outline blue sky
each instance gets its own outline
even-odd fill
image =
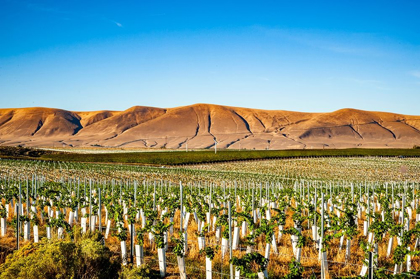
[[[420,1],[131,1],[0,1],[0,107],[26,107],[37,106],[54,107],[78,111],[107,109],[124,110],[135,105],[171,107],[200,103],[208,103],[255,108],[321,112],[335,110],[346,107],[420,115]]]

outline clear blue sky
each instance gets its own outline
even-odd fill
[[[24,107],[37,106],[54,107],[78,111],[107,109],[124,110],[135,105],[170,107],[200,103],[209,103],[266,109],[279,109],[301,111],[331,111],[346,107],[420,115],[420,1],[188,1],[51,1],[0,1],[0,107]]]

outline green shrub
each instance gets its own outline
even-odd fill
[[[94,239],[90,238],[82,238],[78,241],[73,242],[70,240],[57,240],[49,241],[45,240],[38,243],[29,243],[8,256],[5,263],[0,266],[0,279],[7,278],[104,278],[117,278],[118,275],[119,265],[110,261],[111,255],[109,249],[102,245]]]
[[[7,257],[6,262],[0,266],[0,278],[68,278],[75,274],[76,250],[76,245],[69,241],[57,241],[52,243],[42,242],[37,244],[33,243],[24,246]]]

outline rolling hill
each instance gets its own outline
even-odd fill
[[[39,147],[65,146],[84,147],[155,148],[166,148],[170,149],[187,148],[210,148],[214,146],[214,139],[218,141],[218,148],[241,149],[294,149],[327,148],[409,148],[420,144],[420,116],[413,116],[382,112],[365,111],[353,109],[344,109],[327,113],[308,113],[277,110],[264,110],[203,104],[171,108],[160,108],[135,106],[123,111],[105,111],[79,112],[48,108],[30,108],[0,109],[0,145]]]

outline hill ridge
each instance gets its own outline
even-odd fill
[[[123,111],[108,110],[88,111],[70,111],[57,108],[36,107],[0,109],[0,145],[43,147],[62,145],[82,147],[97,146],[110,147],[169,148],[212,148],[216,139],[219,148],[240,149],[290,149],[313,148],[350,148],[355,147],[378,148],[409,148],[420,144],[420,116],[406,115],[387,112],[368,111],[351,108],[344,108],[332,112],[320,113],[301,112],[282,110],[267,110],[199,103],[193,105],[170,108],[162,108],[143,106],[133,106]]]

